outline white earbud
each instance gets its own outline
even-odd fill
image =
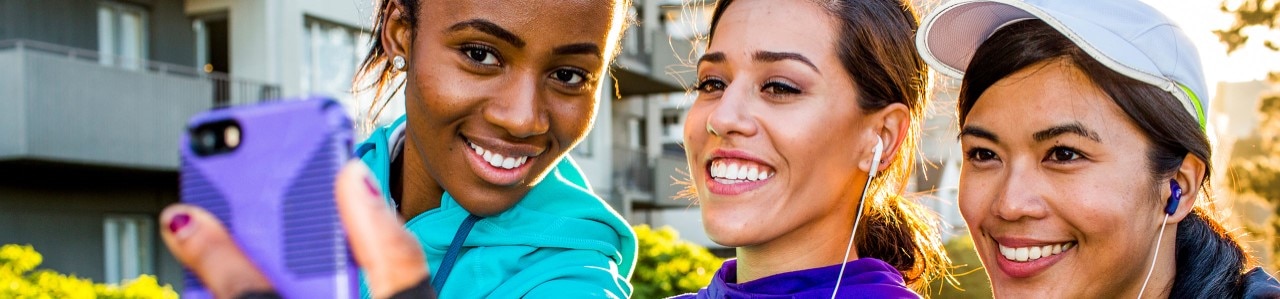
[[[836,298],[847,262],[851,251],[853,241],[855,238],[858,226],[861,218],[866,196],[872,179],[877,175],[880,162],[882,158],[884,148],[883,139],[877,135],[877,142],[873,149],[873,153],[874,159],[869,170],[869,174],[861,196],[858,202],[854,225],[849,238],[844,257],[841,261],[841,267],[838,273],[837,281],[832,293],[832,299]]]

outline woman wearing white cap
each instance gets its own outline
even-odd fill
[[[1054,1],[968,0],[944,4],[926,18],[916,39],[923,57],[934,68],[953,77],[963,77],[958,103],[961,144],[965,155],[960,182],[959,205],[998,297],[1061,297],[1065,298],[1182,297],[1195,298],[1280,297],[1280,283],[1259,268],[1248,269],[1255,261],[1209,211],[1210,144],[1204,130],[1207,96],[1196,49],[1176,25],[1154,9],[1135,0]]]

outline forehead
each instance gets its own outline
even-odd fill
[[[1102,135],[1102,139],[1107,140],[1106,136],[1141,136],[1140,131],[1119,106],[1101,89],[1091,81],[1082,70],[1070,63],[1060,60],[1052,60],[1027,67],[997,81],[980,96],[967,118],[966,123],[1005,133],[1003,137],[1018,139],[1030,137],[1032,132],[1049,127],[1070,123],[1078,123]]]
[[[812,1],[740,0],[728,6],[722,14],[713,36],[708,52],[724,52],[729,55],[750,53],[759,50],[799,53],[816,60],[834,59],[836,28],[834,20],[827,11]]]
[[[588,42],[602,44],[611,28],[614,6],[622,0],[445,0],[425,1],[419,3],[420,14],[418,20],[426,30],[447,30],[450,26],[459,22],[478,19],[487,20],[524,39],[531,44],[541,41],[553,41],[562,40],[574,42]]]

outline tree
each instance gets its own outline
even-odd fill
[[[29,245],[6,244],[0,247],[0,298],[101,298],[114,299],[137,298],[178,298],[177,293],[168,285],[160,286],[154,276],[143,275],[123,285],[98,284],[86,279],[61,274],[51,270],[36,268],[43,262],[43,257]]]
[[[932,281],[928,292],[935,298],[992,298],[993,294],[988,276],[977,254],[972,240],[967,232],[944,243],[946,252],[953,262],[953,271],[956,283],[952,284],[943,279]]]
[[[1220,11],[1235,16],[1235,21],[1227,28],[1214,31],[1222,43],[1227,46],[1227,54],[1231,54],[1247,44],[1252,37],[1245,29],[1262,27],[1274,31],[1280,26],[1280,1],[1274,0],[1243,0],[1232,7],[1233,0],[1223,0],[1220,5]],[[1280,41],[1272,40],[1262,40],[1263,46],[1273,51],[1280,51]],[[1273,81],[1280,81],[1280,72],[1271,72],[1268,77]]]
[[[1232,190],[1244,197],[1261,198],[1273,208],[1273,215],[1280,215],[1280,95],[1263,97],[1260,107],[1260,120],[1256,137],[1238,141],[1232,159],[1228,164],[1230,177],[1228,181]],[[1280,231],[1280,221],[1273,216],[1268,222],[1262,225],[1271,225],[1270,229],[1258,227],[1246,227],[1246,231],[1252,233],[1251,239],[1255,239],[1264,246],[1253,250],[1269,250],[1272,257],[1280,257],[1274,234]],[[1272,270],[1280,268],[1280,259],[1274,259],[1270,265]]]
[[[634,274],[631,281],[634,287],[633,298],[663,298],[675,295],[694,292],[708,285],[723,261],[709,252],[705,247],[679,239],[678,232],[667,225],[655,231],[647,225],[634,226],[639,245],[639,255]]]

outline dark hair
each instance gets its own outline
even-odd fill
[[[1140,129],[1152,146],[1147,153],[1147,165],[1152,182],[1165,181],[1173,177],[1189,153],[1204,162],[1206,175],[1199,184],[1203,203],[1212,198],[1209,185],[1211,148],[1206,133],[1173,95],[1157,87],[1125,76],[1104,66],[1055,29],[1041,20],[1027,20],[1008,25],[998,30],[978,48],[963,79],[958,104],[959,122],[962,127],[967,116],[981,94],[996,82],[1016,72],[1043,62],[1058,60],[1078,67],[1089,79],[1112,99]],[[1242,269],[1253,260],[1244,250],[1235,236],[1226,231],[1203,205],[1197,205],[1190,214],[1179,223],[1175,246],[1176,271],[1171,297],[1208,298],[1239,297]]]
[[[868,191],[866,217],[859,230],[867,233],[857,235],[855,242],[859,255],[883,260],[902,272],[906,283],[918,292],[926,293],[928,281],[948,276],[951,260],[946,256],[937,227],[938,223],[935,216],[924,206],[900,195],[904,190],[913,170],[927,96],[929,75],[927,66],[916,50],[914,37],[918,24],[918,16],[909,2],[894,0],[859,1],[847,0],[812,0],[838,21],[839,36],[834,46],[845,70],[850,74],[858,94],[858,106],[869,114],[895,103],[902,103],[908,107],[912,121],[900,150],[887,169],[878,175]],[[717,1],[710,27],[712,34],[725,10],[733,0]]]
[[[421,0],[373,0],[377,8],[373,20],[373,28],[371,34],[370,47],[353,80],[353,90],[360,91],[374,89],[374,102],[367,112],[369,116],[369,122],[361,125],[371,125],[373,120],[382,112],[390,101],[381,99],[388,98],[396,93],[403,87],[404,83],[392,85],[394,80],[399,74],[393,68],[391,58],[387,56],[386,50],[381,38],[388,22],[391,18],[390,11],[397,2],[403,9],[398,17],[412,28],[416,28]],[[616,32],[616,36],[612,37],[608,42],[614,45],[611,50],[606,48],[605,62],[611,61],[619,53],[622,34],[631,23],[625,16],[626,8],[630,7],[632,0],[615,0],[615,5],[611,26],[620,26],[608,32]],[[411,38],[416,37],[416,30],[410,30]],[[373,82],[367,82],[368,86],[361,86],[372,77]]]

